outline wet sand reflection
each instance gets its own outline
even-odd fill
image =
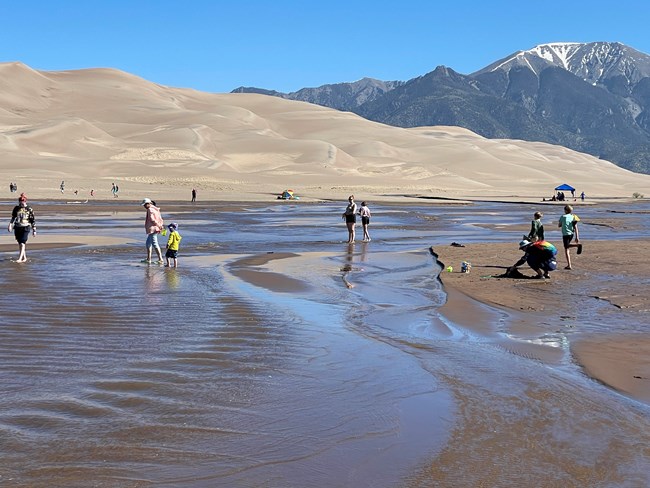
[[[621,396],[586,377],[573,362],[563,321],[549,317],[543,327],[515,321],[517,317],[443,290],[428,246],[449,241],[448,228],[455,227],[454,241],[493,239],[493,232],[476,225],[500,222],[504,213],[515,220],[511,207],[486,208],[484,217],[465,207],[373,207],[376,228],[371,243],[340,245],[340,222],[333,218],[337,205],[306,206],[304,216],[293,211],[256,206],[193,211],[191,219],[203,222],[199,230],[185,224],[179,269],[141,265],[142,232],[107,225],[115,216],[89,216],[90,234],[123,233],[122,245],[35,250],[27,267],[1,260],[0,349],[0,485],[9,486],[104,486],[422,486],[646,486],[650,480],[648,407]],[[617,325],[615,316],[600,321],[594,314],[592,330]],[[247,224],[231,233],[222,223],[237,217]],[[290,220],[291,239],[279,238]],[[185,208],[169,206],[177,221]],[[336,221],[315,238],[315,229]],[[532,342],[547,335],[549,344]],[[531,341],[513,341],[509,334]]]

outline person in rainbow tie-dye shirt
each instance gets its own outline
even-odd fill
[[[546,241],[542,240],[532,243],[527,240],[522,240],[519,244],[519,248],[525,252],[524,256],[513,265],[509,270],[515,269],[520,266],[526,263],[537,273],[536,279],[550,279],[549,272],[555,270],[557,266],[556,258],[557,250],[554,245]]]

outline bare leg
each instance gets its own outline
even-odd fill
[[[19,243],[19,254],[17,262],[25,262],[26,260],[26,245],[23,243]]]
[[[349,236],[348,241],[348,243],[354,243],[355,239],[355,223],[353,222],[348,222],[347,224]]]
[[[156,246],[155,249],[158,257],[158,261],[161,262],[163,262],[163,258],[160,247]]]
[[[146,261],[150,263],[151,262],[152,254],[152,248],[153,247],[149,246],[145,249],[147,249],[147,254]]]
[[[570,255],[569,247],[565,247],[564,252],[565,250],[565,256],[567,263],[567,265],[565,269],[572,269]]]

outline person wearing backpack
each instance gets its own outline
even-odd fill
[[[24,262],[27,260],[26,255],[26,245],[30,231],[35,237],[36,233],[35,216],[32,208],[27,205],[27,196],[22,192],[18,200],[18,205],[13,208],[11,221],[8,226],[8,232],[13,231],[19,247],[19,255],[16,262]]]

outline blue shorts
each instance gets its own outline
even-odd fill
[[[152,234],[147,234],[146,245],[147,248],[156,247],[154,248],[159,248],[158,239],[157,240],[158,234],[159,233],[150,233]]]
[[[529,255],[527,259],[527,264],[533,269],[541,269],[547,272],[555,270],[557,267],[557,263],[555,257],[548,259],[544,261],[540,261],[539,259],[535,259],[534,257]]]
[[[177,259],[178,255],[178,250],[173,250],[167,249],[166,252],[165,257],[168,258],[173,259]]]

